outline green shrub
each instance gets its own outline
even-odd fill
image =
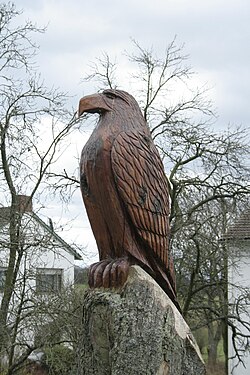
[[[56,346],[44,348],[44,355],[42,359],[42,362],[46,367],[48,371],[49,375],[67,375],[71,374],[72,368],[73,370],[75,356],[74,355],[74,351],[69,348],[62,345],[54,345]]]

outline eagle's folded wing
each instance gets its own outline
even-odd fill
[[[116,137],[112,147],[111,156],[112,167],[115,178],[115,182],[120,196],[136,230],[137,234],[145,245],[149,248],[154,257],[158,259],[165,269],[169,268],[168,256],[169,234],[169,202],[168,183],[158,151],[150,138],[143,133],[136,131],[122,132]]]

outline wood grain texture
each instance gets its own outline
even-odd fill
[[[137,102],[130,94],[119,90],[106,90],[102,93],[88,96],[81,99],[79,105],[79,115],[85,112],[94,113],[99,113],[100,117],[98,123],[82,151],[80,167],[81,181],[81,190],[86,209],[97,244],[100,257],[100,261],[90,267],[89,284],[93,287],[118,287],[125,283],[130,264],[138,264],[151,274],[158,283],[178,306],[176,299],[175,282],[173,263],[169,250],[169,200],[168,183],[160,156],[154,144],[148,127],[143,117]]]
[[[163,168],[162,163],[157,150],[150,138],[145,136],[142,132],[121,132],[114,141],[111,153],[112,166],[115,178],[117,188],[139,237],[145,241],[145,242],[166,267],[168,267],[169,219],[169,201],[167,180]]]

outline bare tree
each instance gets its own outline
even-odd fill
[[[161,153],[168,177],[171,200],[171,247],[176,259],[177,282],[184,315],[194,328],[206,326],[209,333],[209,362],[216,360],[218,342],[224,337],[224,350],[227,355],[227,326],[234,326],[233,318],[228,315],[227,274],[228,256],[227,249],[220,239],[223,233],[244,205],[248,204],[250,170],[247,161],[249,157],[249,150],[248,130],[242,127],[232,126],[216,132],[213,128],[216,117],[212,104],[208,97],[208,87],[194,88],[192,84],[192,69],[186,64],[187,56],[183,55],[183,46],[179,47],[174,39],[167,47],[163,57],[158,57],[152,48],[148,49],[133,41],[134,53],[127,53],[129,69],[134,66],[132,75],[126,80],[135,88],[133,94],[140,103],[144,116],[150,127],[152,135]],[[103,58],[98,59],[87,79],[99,80],[100,88],[117,87],[119,72],[119,64],[112,64],[107,54]],[[240,322],[240,313],[233,317]],[[247,341],[250,332],[244,337]],[[236,336],[241,334],[237,328]],[[108,74],[112,66],[112,75]]]
[[[39,28],[31,22],[17,25],[16,20],[19,20],[20,13],[12,3],[1,3],[0,8],[0,136],[1,147],[0,162],[0,176],[1,186],[0,190],[3,206],[10,206],[9,217],[9,223],[7,232],[1,233],[1,242],[0,261],[6,263],[6,270],[0,307],[0,356],[8,359],[8,374],[15,373],[19,367],[35,347],[26,339],[25,343],[18,342],[24,323],[31,322],[37,309],[27,290],[28,280],[33,276],[23,267],[30,249],[39,246],[44,248],[51,245],[48,238],[41,237],[36,241],[28,239],[25,233],[23,214],[34,198],[44,194],[48,184],[47,177],[51,168],[65,148],[63,141],[73,130],[73,126],[77,123],[74,113],[66,109],[67,95],[54,88],[48,89],[44,84],[40,76],[36,71],[34,59],[38,48],[32,40],[33,34],[45,32],[44,28]],[[30,197],[25,203],[25,207],[20,207],[19,194],[25,194]],[[17,348],[23,346],[17,359]]]

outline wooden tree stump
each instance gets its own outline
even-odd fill
[[[103,289],[88,290],[84,296],[83,311],[82,332],[78,348],[78,375],[145,375],[149,374],[156,375],[205,375],[205,367],[198,348],[189,328],[173,303],[153,279],[138,266],[131,266],[128,279],[121,290],[108,291]]]

